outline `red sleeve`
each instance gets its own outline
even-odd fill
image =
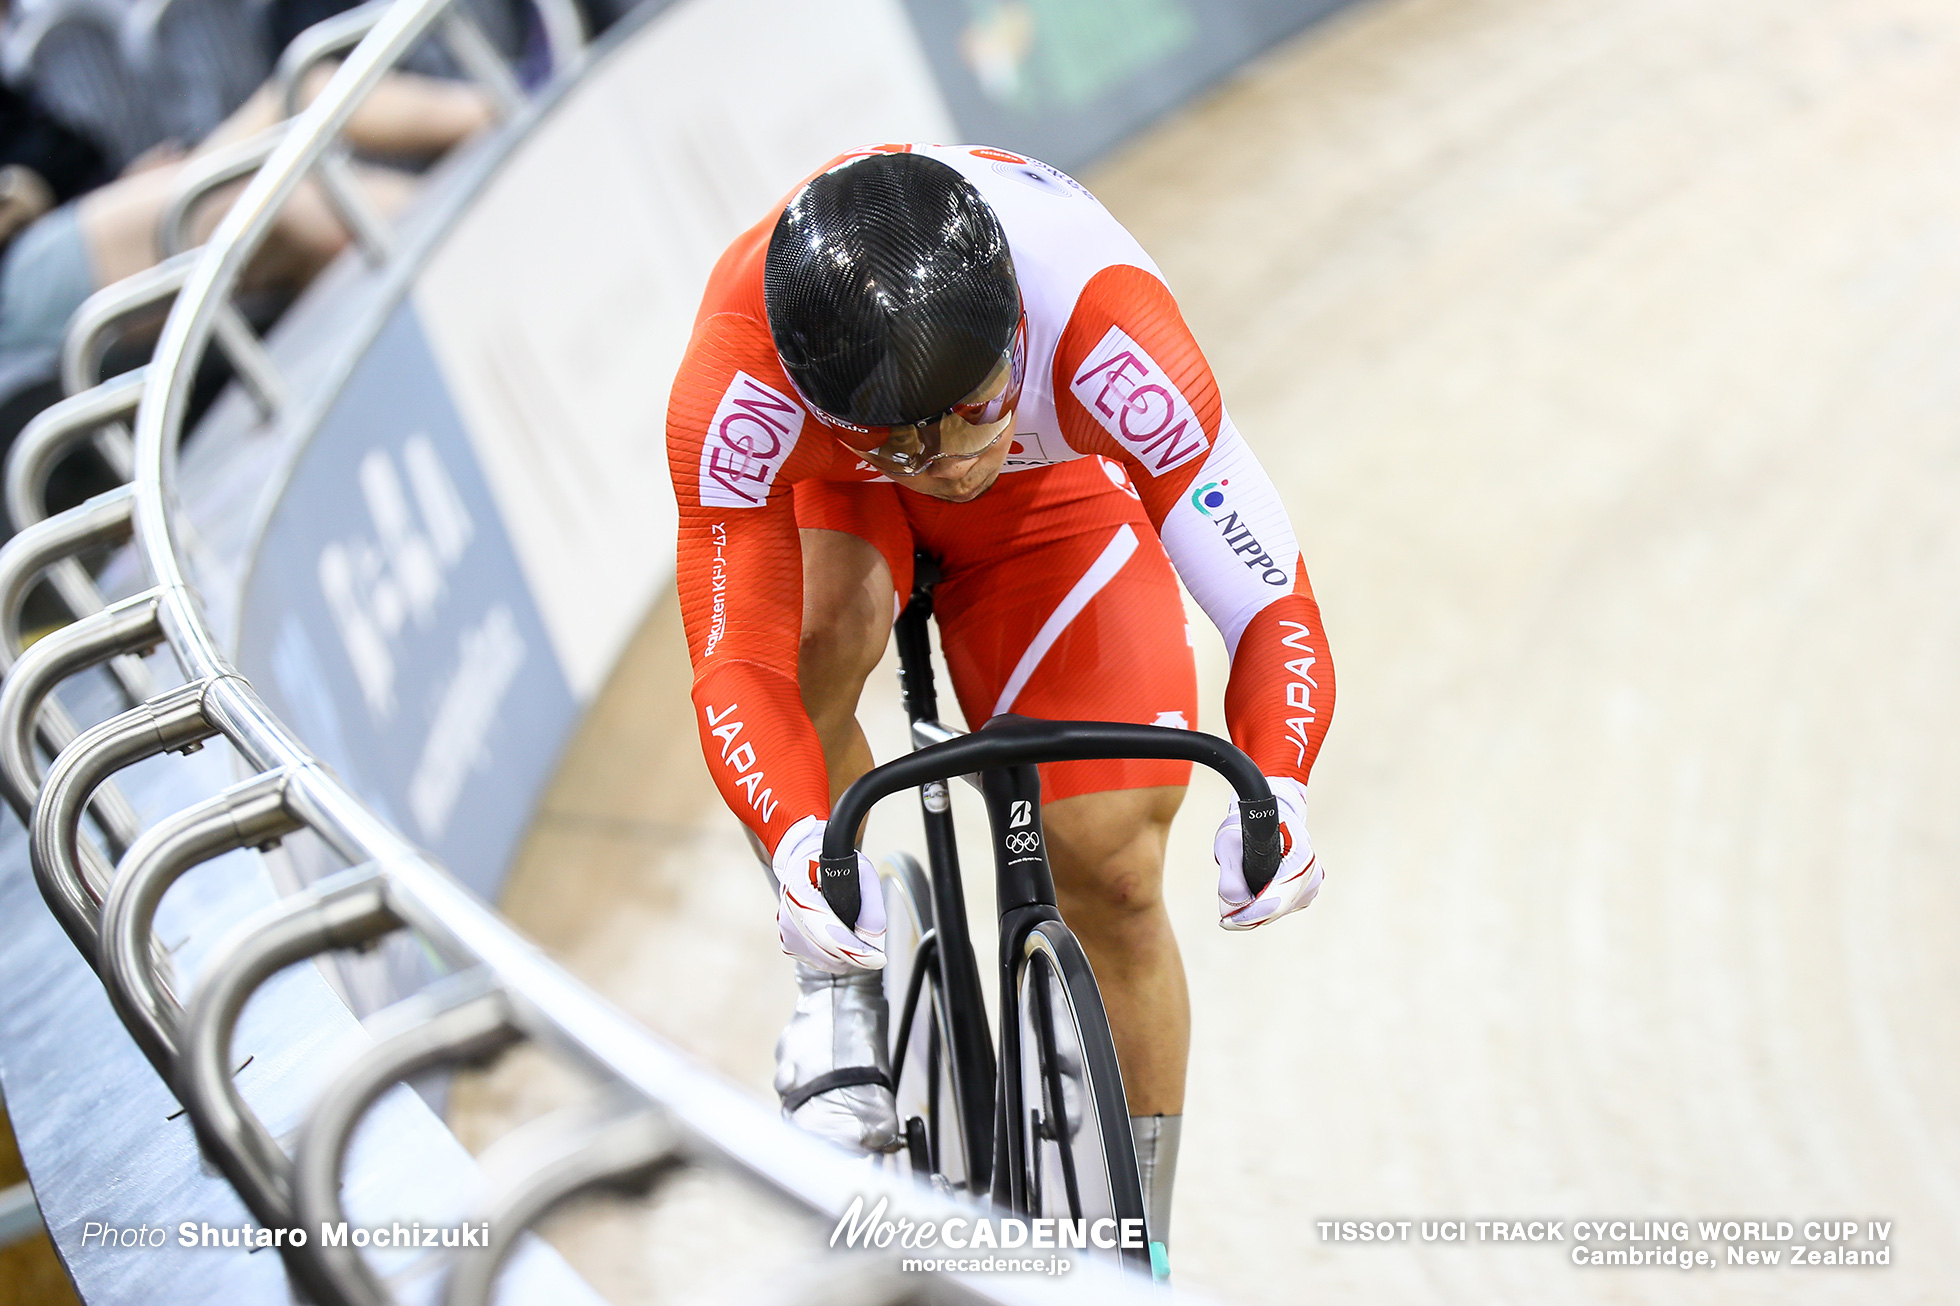
[[[1129,470],[1152,523],[1161,530],[1166,515],[1192,481],[1219,434],[1222,407],[1213,375],[1166,285],[1142,268],[1122,263],[1102,269],[1085,285],[1059,342],[1054,363],[1053,392],[1062,432],[1074,449],[1118,459]]]
[[[1164,283],[1140,267],[1117,263],[1095,274],[1079,297],[1057,349],[1052,387],[1063,432],[1074,449],[1118,459],[1125,465],[1178,573],[1228,641],[1233,657],[1225,704],[1230,737],[1269,775],[1307,779],[1333,713],[1334,679],[1319,612],[1279,494],[1225,413],[1213,374]]]
[[[1335,696],[1334,670],[1320,616],[1303,564],[1298,564],[1294,591],[1261,609],[1246,626],[1233,657],[1224,703],[1231,740],[1257,762],[1263,775],[1294,778],[1306,784],[1332,718]]]
[[[766,329],[748,317],[724,312],[705,319],[696,331],[674,384],[668,414],[668,461],[679,510],[677,582],[691,661],[696,721],[708,766],[726,803],[773,850],[784,831],[804,815],[828,816],[828,786],[821,748],[799,694],[797,664],[802,614],[802,557],[789,484],[810,456],[797,457],[806,417],[783,376]]]

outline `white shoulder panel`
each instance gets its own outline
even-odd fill
[[[1052,381],[1054,359],[1061,334],[1087,281],[1106,267],[1133,264],[1162,279],[1160,271],[1132,235],[1080,183],[1044,163],[986,146],[915,146],[918,151],[948,164],[966,176],[994,208],[1007,232],[1028,319],[1028,370],[1014,436],[1020,450],[1008,458],[1006,470],[1017,470],[1080,458],[1063,438],[1055,410]]]

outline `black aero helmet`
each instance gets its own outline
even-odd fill
[[[817,176],[793,197],[776,223],[767,251],[763,292],[771,332],[784,368],[805,398],[830,416],[860,427],[888,427],[927,421],[963,402],[997,370],[1014,343],[1022,308],[1005,230],[978,190],[951,166],[915,153],[892,153],[863,156]]]

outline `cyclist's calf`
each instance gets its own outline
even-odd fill
[[[1164,856],[1169,829],[1184,794],[1181,785],[1084,794],[1045,804],[1042,815],[1060,906],[1078,935],[1077,915],[1119,934],[1129,924],[1161,908]]]
[[[1183,970],[1161,891],[1167,834],[1184,793],[1182,785],[1081,794],[1044,805],[1043,819],[1060,911],[1088,954],[1100,988],[1118,1052],[1131,1111],[1135,1115],[1181,1112],[1189,1033],[1189,1008]]]

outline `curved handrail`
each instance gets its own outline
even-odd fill
[[[186,163],[157,224],[157,244],[166,256],[175,256],[192,247],[191,230],[196,208],[217,189],[249,175],[265,162],[289,126],[283,121]]]
[[[181,1049],[182,1006],[155,964],[152,931],[156,911],[170,886],[202,862],[242,847],[265,847],[301,827],[285,804],[286,774],[276,772],[257,776],[150,828],[131,848],[102,907],[98,937],[97,969],[118,1013],[165,1080],[169,1081]],[[145,744],[152,753],[211,732],[200,711],[180,711],[179,719],[150,727]],[[205,682],[193,686],[201,700]]]
[[[190,682],[78,734],[75,745],[58,753],[42,786],[30,825],[30,861],[45,899],[82,954],[94,962],[98,936],[97,905],[107,893],[112,876],[102,874],[102,862],[92,845],[82,841],[80,826],[84,807],[112,773],[165,750],[189,751],[216,733],[202,714],[202,700],[208,682]]]
[[[30,821],[43,779],[34,749],[35,735],[47,731],[42,717],[44,703],[59,682],[119,655],[133,654],[153,648],[161,637],[155,592],[148,591],[121,601],[46,636],[23,653],[0,688],[0,788],[24,822]],[[120,854],[135,837],[139,821],[124,799],[104,793],[105,802],[95,805],[105,816],[105,832],[114,852]]]
[[[303,1227],[323,1229],[345,1221],[340,1199],[341,1173],[352,1134],[365,1111],[392,1085],[423,1069],[485,1059],[524,1037],[508,1001],[491,976],[468,970],[376,1016],[369,1026],[378,1042],[339,1075],[320,1095],[308,1120],[295,1157],[294,1209]],[[389,1297],[357,1248],[321,1246],[317,1254],[323,1272],[338,1284],[343,1296],[364,1306],[384,1306]]]
[[[333,949],[362,946],[402,924],[387,905],[384,876],[371,866],[336,874],[271,906],[230,935],[192,999],[179,1058],[176,1089],[205,1145],[258,1220],[272,1228],[293,1225],[292,1162],[245,1102],[232,1076],[231,1043],[238,1019],[256,988],[281,968]]]
[[[10,673],[22,648],[21,608],[36,579],[45,573],[74,616],[89,617],[104,609],[102,597],[75,555],[90,548],[123,544],[132,536],[132,487],[123,486],[22,530],[0,548],[0,672]],[[78,735],[76,725],[59,700],[44,700],[38,715],[37,734],[51,755],[70,745]],[[133,655],[114,658],[108,663],[127,703],[143,702],[153,690],[148,669]],[[104,814],[129,806],[112,785],[103,790]]]
[[[279,371],[231,298],[282,207],[308,179],[318,181],[370,262],[394,258],[389,234],[352,185],[340,136],[362,100],[417,43],[435,34],[509,111],[523,106],[517,79],[454,0],[379,0],[303,35],[281,69],[291,88],[314,61],[348,51],[322,91],[281,130],[211,163],[186,190],[190,196],[245,174],[245,158],[265,155],[204,245],[94,298],[78,316],[63,359],[73,398],[8,472],[7,500],[36,515],[48,459],[88,432],[113,448],[136,386],[131,485],[28,527],[0,553],[0,668],[13,658],[21,603],[37,575],[56,575],[78,618],[18,656],[0,689],[0,789],[28,821],[43,896],[102,977],[119,1014],[188,1111],[202,1148],[263,1224],[291,1224],[296,1213],[334,1212],[345,1139],[387,1083],[412,1069],[458,1063],[510,1040],[530,1039],[583,1070],[626,1107],[589,1131],[554,1135],[543,1159],[493,1203],[510,1221],[489,1257],[454,1267],[452,1296],[480,1301],[519,1228],[570,1191],[683,1163],[721,1163],[810,1212],[835,1220],[858,1202],[888,1201],[917,1219],[972,1215],[971,1209],[848,1161],[710,1074],[579,983],[343,785],[266,705],[219,644],[191,579],[176,504],[177,455],[198,364],[216,346],[268,416],[283,402]],[[280,968],[334,949],[363,947],[406,928],[493,998],[461,1018],[431,990],[376,1023],[422,1015],[423,1028],[397,1031],[326,1087],[294,1160],[253,1112],[234,1081],[232,1034],[250,996]],[[318,881],[243,923],[212,953],[180,1007],[151,938],[155,913],[170,884],[199,862],[305,828],[352,868]],[[112,773],[163,751],[188,751],[214,735],[230,743],[249,774],[239,785],[139,832],[133,814],[113,803]],[[90,666],[163,642],[186,681],[78,734],[49,694],[60,681]],[[1090,1264],[1067,1283],[947,1282],[945,1296],[982,1301],[1136,1300],[1114,1271]],[[281,1251],[301,1291],[321,1303],[371,1302],[387,1292],[357,1261],[325,1256],[319,1244]],[[153,357],[138,379],[99,381],[100,341],[115,321],[171,301]],[[148,587],[107,605],[75,555],[130,537]],[[558,74],[580,62],[582,33],[572,0],[536,0]],[[107,887],[106,860],[82,830],[85,803],[121,861]],[[36,730],[54,756],[44,780],[34,748]],[[890,1278],[893,1265],[873,1260],[853,1269]],[[179,231],[189,200],[165,224]]]
[[[603,1188],[642,1192],[682,1165],[681,1139],[658,1112],[641,1104],[602,1101],[571,1106],[521,1127],[497,1145],[524,1153],[521,1179],[494,1193],[476,1217],[490,1231],[488,1245],[475,1255],[460,1257],[447,1286],[445,1306],[489,1306],[497,1272],[523,1232],[555,1208],[587,1192]]]
[[[186,251],[93,292],[75,311],[68,324],[61,354],[61,379],[65,394],[79,395],[102,381],[100,371],[113,328],[120,322],[165,303],[178,293],[196,260],[196,254]]]
[[[147,370],[139,368],[67,397],[41,411],[23,427],[8,450],[6,462],[6,510],[16,532],[48,517],[45,500],[48,477],[61,459],[110,423],[119,423],[134,413],[141,396]],[[127,477],[133,455],[126,430],[120,433],[120,472]]]

